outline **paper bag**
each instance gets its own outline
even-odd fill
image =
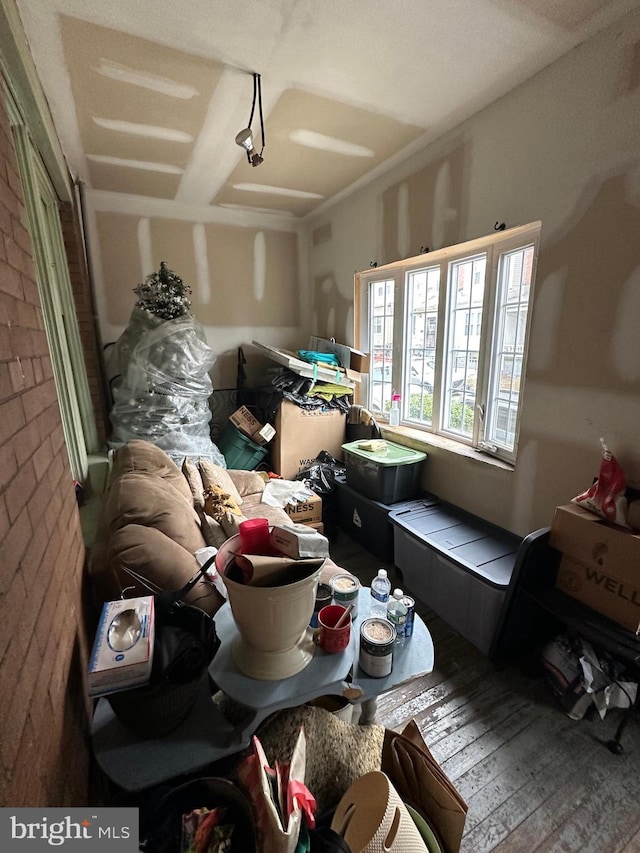
[[[252,739],[253,753],[242,761],[237,768],[238,780],[252,803],[255,814],[261,853],[295,853],[302,826],[303,812],[307,826],[314,827],[315,800],[304,784],[306,757],[306,741],[303,728],[301,728],[290,763],[282,765],[275,761],[275,767],[271,768],[260,741],[255,735]]]
[[[467,813],[467,806],[436,760],[432,756],[413,719],[400,734],[389,729],[385,731],[382,756],[382,769],[389,777],[403,800],[423,815],[431,825],[441,841],[446,853],[458,853],[460,846]]]

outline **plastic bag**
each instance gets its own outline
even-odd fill
[[[132,439],[148,440],[161,448],[180,466],[185,457],[207,457],[222,467],[226,467],[224,456],[212,441],[210,429],[211,413],[209,401],[213,388],[209,372],[216,360],[215,352],[207,345],[203,329],[190,313],[170,320],[163,320],[135,306],[128,326],[116,344],[116,353],[121,377],[113,389],[113,405],[110,416],[113,427],[110,446],[117,447]]]
[[[601,437],[602,459],[598,479],[589,489],[572,499],[572,502],[601,516],[611,522],[626,527],[628,526],[627,521],[626,478],[620,466],[602,438]]]
[[[318,495],[328,495],[334,492],[336,485],[336,481],[343,481],[346,471],[346,467],[332,456],[328,451],[322,450],[311,465],[296,475],[295,480],[305,480],[310,488]]]

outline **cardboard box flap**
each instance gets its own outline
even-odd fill
[[[640,566],[640,536],[622,528],[611,524],[599,516],[574,504],[568,504],[556,508],[549,536],[549,544],[583,564],[603,567],[610,565],[633,562],[636,566]],[[640,567],[637,572],[640,579]]]

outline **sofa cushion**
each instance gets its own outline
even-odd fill
[[[192,499],[188,483],[180,470],[170,457],[161,449],[152,443],[139,439],[133,439],[115,451],[110,476],[110,483],[115,482],[123,474],[135,473],[140,474],[150,473],[170,483],[189,499]]]
[[[254,495],[261,495],[264,490],[266,483],[259,473],[254,471],[247,471],[236,469],[229,469],[228,473],[238,492],[243,499],[247,496]]]
[[[200,528],[198,515],[192,503],[191,494],[185,479],[180,472],[178,473],[188,492],[187,496],[170,482],[154,474],[130,473],[124,474],[112,483],[106,502],[105,510],[108,520],[109,533],[113,535],[116,531],[130,524],[146,525],[161,531],[192,554],[205,544]]]
[[[105,576],[93,577],[101,592],[113,598],[119,597],[121,590],[127,588],[127,597],[149,594],[150,589],[132,575],[130,571],[149,582],[152,590],[167,591],[178,591],[198,572],[199,566],[197,558],[156,528],[135,524],[130,524],[114,533],[109,544]],[[184,597],[185,602],[199,607],[209,613],[215,613],[225,601],[211,583],[201,580]]]
[[[203,509],[199,511],[201,528],[203,536],[208,546],[212,546],[218,549],[225,542],[228,537],[221,523],[210,516]]]
[[[199,467],[202,479],[203,485],[205,489],[209,486],[215,486],[219,487],[226,493],[230,495],[235,504],[242,506],[242,498],[229,474],[227,470],[204,458],[199,458]]]
[[[291,524],[291,520],[285,510],[279,507],[272,506],[261,501],[261,494],[253,494],[244,498],[242,508],[243,514],[248,518],[267,518],[270,524],[279,526]]]

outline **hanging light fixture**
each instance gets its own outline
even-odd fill
[[[265,138],[261,91],[261,78],[259,74],[253,73],[254,86],[252,106],[248,124],[248,126],[240,131],[235,138],[236,144],[245,149],[248,161],[254,168],[264,161],[262,154],[265,146]],[[253,133],[251,127],[257,100],[258,105],[262,146],[260,152],[255,149]]]

